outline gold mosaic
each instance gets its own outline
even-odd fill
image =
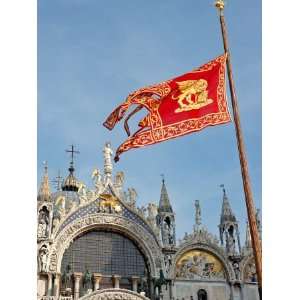
[[[225,279],[225,273],[223,265],[221,261],[216,257],[208,252],[201,250],[191,250],[182,255],[180,259],[176,263],[176,278],[197,279],[201,279],[205,278],[210,279]]]

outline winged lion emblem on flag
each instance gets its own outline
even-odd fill
[[[213,100],[208,98],[208,93],[207,89],[208,85],[207,81],[203,79],[197,80],[188,80],[180,82],[176,82],[181,93],[178,96],[172,97],[174,100],[178,100],[179,108],[176,109],[175,112],[176,113],[198,109],[209,104],[213,102]]]

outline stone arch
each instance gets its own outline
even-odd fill
[[[193,250],[202,250],[209,253],[217,258],[222,264],[224,268],[225,272],[225,276],[228,281],[234,280],[235,277],[233,268],[226,260],[226,259],[221,252],[215,247],[213,247],[207,244],[198,243],[194,243],[194,244],[185,245],[180,249],[179,249],[174,257],[172,266],[170,270],[170,277],[174,279],[175,279],[176,275],[176,265],[180,258],[186,253]]]
[[[104,290],[99,290],[92,293],[81,298],[81,300],[117,300],[121,299],[132,300],[148,300],[150,299],[142,295],[132,291],[123,289],[106,289]]]
[[[162,263],[162,254],[159,246],[154,238],[141,226],[128,219],[127,219],[122,216],[107,214],[101,214],[97,214],[91,215],[78,219],[71,223],[62,230],[56,238],[51,248],[50,256],[49,271],[52,272],[60,273],[61,264],[64,252],[69,246],[72,241],[79,235],[94,229],[108,229],[122,234],[135,242],[144,255],[148,263],[151,276],[159,276],[159,269],[164,267]]]

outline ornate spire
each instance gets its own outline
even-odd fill
[[[224,185],[219,186],[223,189],[223,199],[222,208],[219,227],[221,244],[224,245],[224,241],[226,246],[226,251],[229,256],[233,256],[237,254],[236,250],[238,246],[238,253],[241,253],[241,249],[240,238],[237,219],[236,218],[230,206]]]
[[[220,186],[223,190],[223,201],[222,205],[221,218],[220,222],[221,224],[227,221],[234,222],[236,222],[236,218],[233,212],[229,203],[228,198],[226,194],[226,190],[225,189],[224,184],[220,185]]]
[[[194,231],[198,231],[200,230],[201,222],[201,210],[199,200],[195,200],[195,220]]]
[[[71,145],[71,150],[67,150],[65,151],[71,153],[71,160],[69,170],[69,174],[63,183],[62,188],[63,191],[73,191],[77,192],[79,187],[79,184],[77,180],[74,175],[75,168],[74,167],[74,154],[79,154],[80,152],[74,150],[74,145]]]
[[[41,201],[50,201],[51,192],[50,189],[48,174],[48,166],[46,161],[42,163],[44,164],[44,174],[42,180],[42,181],[38,194],[38,200]]]
[[[159,204],[158,212],[169,212],[173,213],[172,207],[170,203],[169,197],[167,191],[165,183],[165,180],[162,174],[163,180],[162,178],[162,183],[161,194]]]

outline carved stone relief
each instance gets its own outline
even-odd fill
[[[132,291],[123,289],[107,289],[105,290],[100,290],[92,293],[81,298],[81,300],[148,300],[150,299],[142,295]]]

